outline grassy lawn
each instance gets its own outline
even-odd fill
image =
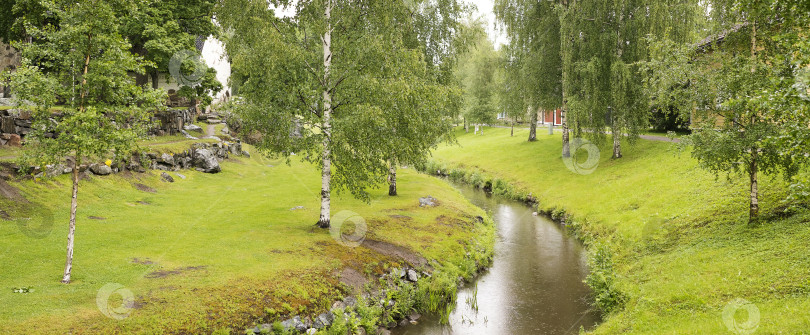
[[[628,333],[727,334],[731,332],[723,320],[724,309],[735,299],[746,299],[755,305],[760,315],[757,333],[803,333],[810,329],[810,212],[782,215],[780,199],[784,196],[785,184],[780,178],[761,178],[761,205],[766,221],[758,226],[747,225],[747,178],[717,178],[701,169],[687,152],[680,153],[671,143],[640,141],[635,145],[623,144],[624,158],[612,161],[610,146],[601,148],[601,163],[591,175],[581,175],[570,172],[560,158],[561,142],[559,133],[551,136],[539,131],[537,142],[527,143],[528,130],[515,128],[515,137],[509,137],[509,129],[486,129],[484,136],[457,132],[459,145],[439,147],[432,158],[447,170],[460,169],[472,180],[499,178],[536,197],[542,210],[563,209],[572,216],[587,240],[609,246],[613,252],[618,289],[628,297],[623,308],[609,316],[594,332],[598,334]],[[745,308],[733,313],[733,308],[726,311],[739,323],[748,320]],[[583,151],[576,158],[583,162]]]
[[[328,232],[313,227],[318,218],[320,179],[314,167],[294,161],[290,167],[282,161],[267,160],[254,153],[251,159],[242,157],[224,162],[221,174],[212,175],[183,170],[184,180],[174,173],[175,183],[160,182],[157,172],[94,178],[81,182],[72,285],[59,284],[64,265],[70,194],[68,175],[41,182],[29,181],[12,183],[30,203],[0,197],[0,205],[13,219],[0,221],[0,333],[208,333],[229,327],[237,334],[255,322],[267,322],[294,314],[309,315],[321,313],[348,290],[339,280],[341,271],[350,267],[363,274],[378,273],[402,261],[363,246],[355,248],[339,245]],[[443,264],[464,264],[466,244],[478,240],[491,245],[494,237],[491,224],[458,225],[456,219],[469,223],[486,214],[466,201],[460,193],[444,182],[403,168],[399,177],[400,196],[391,199],[384,190],[373,190],[370,205],[344,195],[333,198],[333,215],[344,210],[354,211],[368,223],[367,239],[400,245]],[[134,294],[136,304],[129,317],[121,321],[103,316],[96,302],[100,289],[110,283],[119,284]],[[437,208],[419,208],[418,198],[429,194],[443,201]],[[32,293],[12,293],[12,288],[33,287]],[[109,306],[120,307],[121,297],[114,294]]]

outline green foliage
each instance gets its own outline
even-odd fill
[[[217,1],[213,0],[142,0],[131,3],[137,8],[120,17],[119,32],[128,38],[134,52],[150,62],[146,69],[149,74],[157,71],[168,73],[169,62],[173,55],[183,50],[195,50],[195,42],[198,37],[206,38],[219,32],[213,21],[213,10]]]
[[[464,88],[464,101],[463,114],[468,122],[479,124],[488,124],[493,123],[500,108],[497,95],[500,89],[498,77],[501,70],[500,63],[500,57],[487,37],[481,22],[471,22],[471,29],[477,29],[479,33],[474,47],[462,56],[457,75]]]
[[[602,311],[607,314],[623,307],[626,297],[617,286],[616,277],[614,270],[614,265],[610,248],[602,244],[591,246],[588,261],[590,272],[586,278],[585,282],[593,291],[595,305]]]
[[[192,101],[199,101],[199,106],[200,110],[203,110],[210,105],[213,100],[212,95],[215,95],[223,89],[223,85],[218,80],[216,76],[216,70],[212,68],[207,67],[205,73],[198,84],[192,87],[184,85],[181,87],[177,93],[180,96],[187,98]]]
[[[437,12],[430,10],[414,12],[406,2],[375,1],[360,3],[352,1],[336,1],[332,15],[333,33],[331,67],[328,72],[322,64],[324,49],[321,38],[325,31],[324,2],[301,1],[295,4],[296,16],[292,19],[276,17],[274,9],[268,9],[265,1],[227,0],[218,8],[218,17],[225,28],[235,33],[225,40],[235,79],[239,84],[239,93],[243,100],[235,106],[235,114],[243,121],[244,133],[262,135],[257,147],[270,155],[287,157],[296,154],[314,163],[322,164],[322,153],[328,150],[333,170],[334,189],[348,191],[360,198],[367,198],[367,188],[384,182],[388,172],[386,161],[391,159],[405,164],[419,162],[450,128],[450,115],[456,114],[458,90],[439,79],[435,61],[453,58],[454,54],[435,54],[436,50],[414,42],[414,25],[433,31],[436,27],[424,28],[425,20],[417,15],[421,13],[435,17]],[[456,14],[442,10],[443,23],[452,26]],[[329,93],[331,102],[327,109],[324,91]],[[452,34],[441,40],[449,43],[456,36]],[[273,3],[281,7],[291,5],[282,1]],[[425,60],[426,52],[434,58]]]
[[[31,43],[18,44],[23,56],[23,65],[11,77],[12,85],[18,90],[18,99],[34,103],[32,133],[26,137],[33,149],[24,155],[24,163],[39,166],[61,162],[66,156],[76,155],[78,165],[85,156],[93,159],[117,153],[124,156],[130,152],[135,142],[144,132],[143,122],[148,116],[143,110],[156,107],[163,94],[155,91],[144,91],[135,85],[129,73],[143,71],[143,61],[129,52],[131,46],[118,32],[118,11],[127,6],[113,2],[99,4],[95,1],[59,2],[42,3],[49,9],[49,18],[60,23],[57,28],[51,25],[39,26],[37,21],[25,21],[26,32],[33,38]],[[57,104],[66,104],[55,116],[51,108]]]

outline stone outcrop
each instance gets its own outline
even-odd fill
[[[148,169],[162,171],[172,171],[176,172],[181,170],[192,169],[207,173],[217,173],[221,171],[220,162],[232,156],[242,156],[247,152],[243,150],[241,142],[238,141],[234,143],[226,142],[210,144],[206,143],[195,143],[187,150],[177,153],[150,153],[134,154],[127,159],[115,162],[110,165],[102,163],[85,164],[79,167],[79,171],[88,175],[104,176],[126,171],[143,173]],[[38,167],[33,167],[29,169],[34,177],[54,177],[72,172],[71,162],[66,160],[63,164],[51,165],[47,166],[44,171]],[[166,178],[167,174],[162,174],[162,180],[169,182],[174,182],[173,177]],[[8,162],[9,166],[15,165],[10,171],[20,172],[20,167]],[[9,179],[13,177],[10,173],[8,177],[2,179]],[[181,179],[185,179],[185,176],[178,174]]]
[[[6,110],[0,110],[0,146],[4,145],[11,146],[20,146],[25,136],[31,132],[32,121],[30,112],[20,109],[8,109]],[[174,135],[183,134],[185,126],[194,121],[194,113],[193,109],[171,109],[166,111],[156,112],[151,119],[151,127],[148,133],[155,136]],[[53,121],[58,122],[60,115],[59,113],[53,113]]]

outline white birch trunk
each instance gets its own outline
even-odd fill
[[[331,0],[326,0],[325,11],[326,29],[322,40],[324,52],[323,55],[324,74],[322,130],[324,132],[323,145],[323,156],[321,202],[320,215],[318,225],[321,228],[329,228],[331,212],[330,206],[331,202],[331,152],[330,148],[332,105],[332,99],[329,87],[330,83],[330,73],[332,57],[331,46],[331,12],[333,4]]]
[[[72,190],[71,208],[69,224],[69,229],[67,241],[67,252],[65,268],[62,283],[69,284],[71,280],[72,263],[73,259],[74,243],[75,229],[77,206],[77,201],[79,178],[79,173],[78,154],[76,159],[74,159],[72,175],[72,179],[73,183]]]

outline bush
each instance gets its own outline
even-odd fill
[[[617,286],[611,249],[604,244],[598,244],[593,247],[588,260],[591,271],[586,279],[586,283],[592,290],[594,295],[595,305],[607,315],[623,307],[626,300],[625,294],[620,291]]]

